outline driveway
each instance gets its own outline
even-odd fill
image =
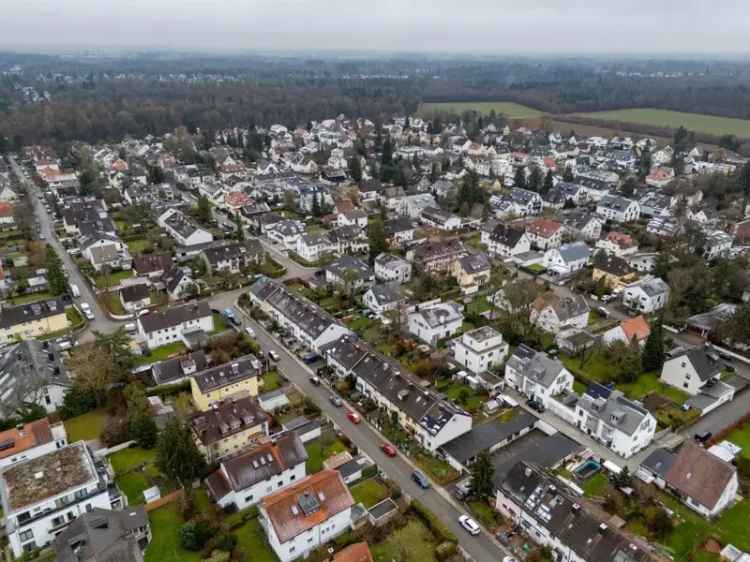
[[[396,457],[387,457],[379,448],[384,439],[366,423],[353,424],[346,417],[346,407],[337,408],[330,403],[330,390],[311,384],[310,379],[312,372],[243,311],[240,311],[245,321],[245,325],[252,325],[257,335],[257,340],[263,351],[274,350],[280,355],[279,366],[291,382],[305,395],[310,398],[321,408],[322,412],[336,424],[358,448],[372,458],[405,493],[419,500],[439,518],[458,537],[460,545],[467,551],[474,561],[481,562],[501,559],[502,555],[510,555],[485,532],[475,537],[469,536],[458,522],[458,516],[466,512],[459,509],[434,488],[424,490],[417,486],[411,477],[413,466],[400,454]]]
[[[271,256],[276,261],[285,267],[287,272],[281,279],[297,278],[304,279],[311,278],[319,268],[313,267],[307,267],[300,264],[292,259],[284,252],[266,238],[259,236],[257,238],[264,248]]]

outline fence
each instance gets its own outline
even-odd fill
[[[150,512],[170,503],[172,503],[180,499],[183,494],[183,490],[177,490],[165,496],[151,502],[147,503],[144,507],[146,512]]]

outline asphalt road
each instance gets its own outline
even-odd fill
[[[313,384],[309,381],[312,374],[295,356],[273,338],[256,322],[252,320],[240,309],[245,325],[252,325],[257,335],[256,339],[264,351],[275,350],[280,356],[279,366],[291,382],[305,395],[311,398],[321,409],[351,440],[362,451],[372,458],[389,477],[400,486],[403,492],[417,499],[440,518],[451,531],[456,534],[462,547],[477,562],[499,561],[504,555],[511,555],[484,531],[479,536],[471,536],[458,524],[458,516],[467,512],[460,510],[433,488],[425,490],[417,486],[410,476],[414,467],[402,456],[388,457],[379,449],[384,439],[366,423],[354,424],[346,418],[346,407],[337,408],[330,401],[331,392],[327,389]]]
[[[104,333],[114,332],[121,324],[110,319],[103,310],[91,289],[71,257],[56,237],[54,225],[54,221],[47,211],[42,200],[40,191],[36,185],[25,177],[20,167],[13,158],[9,158],[12,167],[20,182],[24,184],[31,200],[35,216],[40,228],[40,232],[46,242],[55,249],[62,262],[70,283],[77,285],[81,294],[80,299],[75,299],[77,303],[86,302],[90,304],[95,316],[94,320],[89,322],[87,328],[79,339],[85,341],[93,337],[91,332],[96,331]]]
[[[266,238],[259,236],[258,239],[266,251],[270,254],[273,259],[282,265],[287,269],[287,273],[281,279],[294,278],[306,279],[312,277],[319,268],[313,267],[307,267],[300,264],[293,260],[276,245]]]

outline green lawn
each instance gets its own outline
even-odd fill
[[[726,439],[729,441],[742,448],[741,455],[746,458],[750,458],[750,422],[747,422],[745,425],[732,431]]]
[[[182,353],[187,349],[183,342],[175,342],[154,349],[149,354],[137,357],[136,361],[137,366],[164,360]]]
[[[263,386],[263,392],[269,392],[278,389],[281,385],[281,378],[277,371],[273,370],[268,372],[262,376]]]
[[[98,274],[93,277],[96,287],[102,289],[107,289],[118,284],[123,280],[131,277],[135,274],[133,270],[122,270],[124,271],[113,272],[108,275],[102,274]]]
[[[106,423],[107,415],[105,408],[101,408],[64,421],[64,426],[66,430],[68,442],[72,443],[82,440],[90,440],[98,438],[101,434]]]
[[[692,131],[716,135],[732,134],[741,137],[750,137],[750,120],[722,117],[700,114],[648,108],[637,108],[577,114],[579,116],[607,121],[614,121],[626,123],[631,123],[676,129],[682,126]]]
[[[72,327],[76,327],[83,323],[84,320],[83,317],[76,307],[72,306],[67,308],[66,309],[66,316]]]
[[[54,297],[48,290],[43,292],[33,293],[31,294],[21,295],[11,298],[10,301],[13,305],[22,305],[37,302],[42,300],[54,298]]]
[[[581,488],[584,490],[584,494],[588,497],[602,497],[609,486],[608,478],[600,471],[586,480],[581,484]]]
[[[477,500],[468,502],[467,504],[472,514],[481,524],[490,529],[494,528],[498,524],[497,514],[495,511],[486,501]]]
[[[348,323],[349,330],[350,329],[358,334],[364,333],[374,322],[373,320],[369,319],[364,316],[360,315],[355,315]]]
[[[127,243],[128,248],[131,255],[135,257],[142,255],[146,250],[152,249],[152,243],[147,239],[135,239],[137,240],[132,240]]]
[[[213,333],[218,334],[223,332],[229,329],[229,324],[226,318],[219,313],[212,313],[213,323]]]
[[[343,452],[347,450],[346,445],[337,438],[332,443],[324,445],[322,441],[324,437],[305,443],[305,448],[308,454],[308,459],[306,463],[307,474],[317,473],[323,469],[323,462],[330,457],[336,454]]]
[[[102,305],[111,313],[115,315],[125,315],[126,312],[119,297],[118,291],[109,291],[104,293],[100,293],[98,297]]]
[[[271,549],[266,540],[264,532],[260,525],[258,518],[254,518],[247,522],[234,533],[237,540],[237,550],[245,555],[245,560],[255,562],[278,562],[277,557]]]
[[[149,516],[153,538],[145,553],[145,562],[197,562],[201,560],[200,551],[191,551],[181,548],[179,540],[179,529],[183,522],[180,514],[178,502],[173,502],[149,513]]]
[[[641,374],[636,382],[633,383],[620,385],[620,388],[630,397],[634,399],[641,399],[651,393],[656,392],[668,398],[679,405],[682,405],[689,398],[688,394],[672,386],[660,382],[659,375],[653,372]]]
[[[486,295],[481,295],[474,298],[471,303],[466,306],[466,314],[474,314],[479,315],[490,310],[491,310],[492,306],[489,302]]]
[[[465,111],[477,111],[483,114],[488,114],[493,110],[498,114],[502,114],[511,119],[520,119],[535,118],[541,116],[543,113],[535,109],[512,102],[494,101],[480,101],[475,102],[454,102],[424,103],[419,106],[417,114],[422,115],[428,115],[436,112],[461,113]]]
[[[384,499],[390,496],[390,489],[381,482],[373,478],[369,478],[352,486],[350,490],[355,502],[361,502],[365,507],[370,508]]]
[[[582,395],[586,392],[587,388],[587,386],[581,382],[577,380],[574,380],[573,386],[573,390],[576,394],[581,395]]]
[[[161,472],[155,467],[156,449],[147,450],[135,447],[131,447],[118,452],[110,456],[111,463],[116,475],[116,484],[127,497],[130,505],[144,504],[143,491],[153,486],[153,479],[159,476]],[[142,466],[141,470],[134,470],[138,466]]]
[[[153,464],[156,459],[156,449],[149,450],[136,447],[131,447],[122,450],[110,455],[110,461],[116,474],[121,474],[143,464]]]
[[[458,472],[453,469],[448,463],[437,458],[422,452],[416,452],[413,456],[417,464],[434,480],[441,485],[445,485],[456,480],[459,476]]]
[[[454,382],[444,386],[438,385],[437,390],[446,395],[446,397],[460,405],[470,413],[474,414],[480,411],[484,398],[482,394],[473,389],[468,385],[462,383]]]
[[[371,551],[375,562],[391,562],[395,560],[402,562],[436,562],[435,551],[436,546],[434,537],[424,523],[415,518],[411,518],[405,526],[390,533],[384,541],[371,545]]]

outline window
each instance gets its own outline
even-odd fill
[[[19,533],[19,538],[21,542],[25,542],[29,540],[33,539],[33,531],[32,529],[28,529]]]
[[[249,502],[253,500],[254,496],[252,494],[246,497],[245,498],[245,502]]]

